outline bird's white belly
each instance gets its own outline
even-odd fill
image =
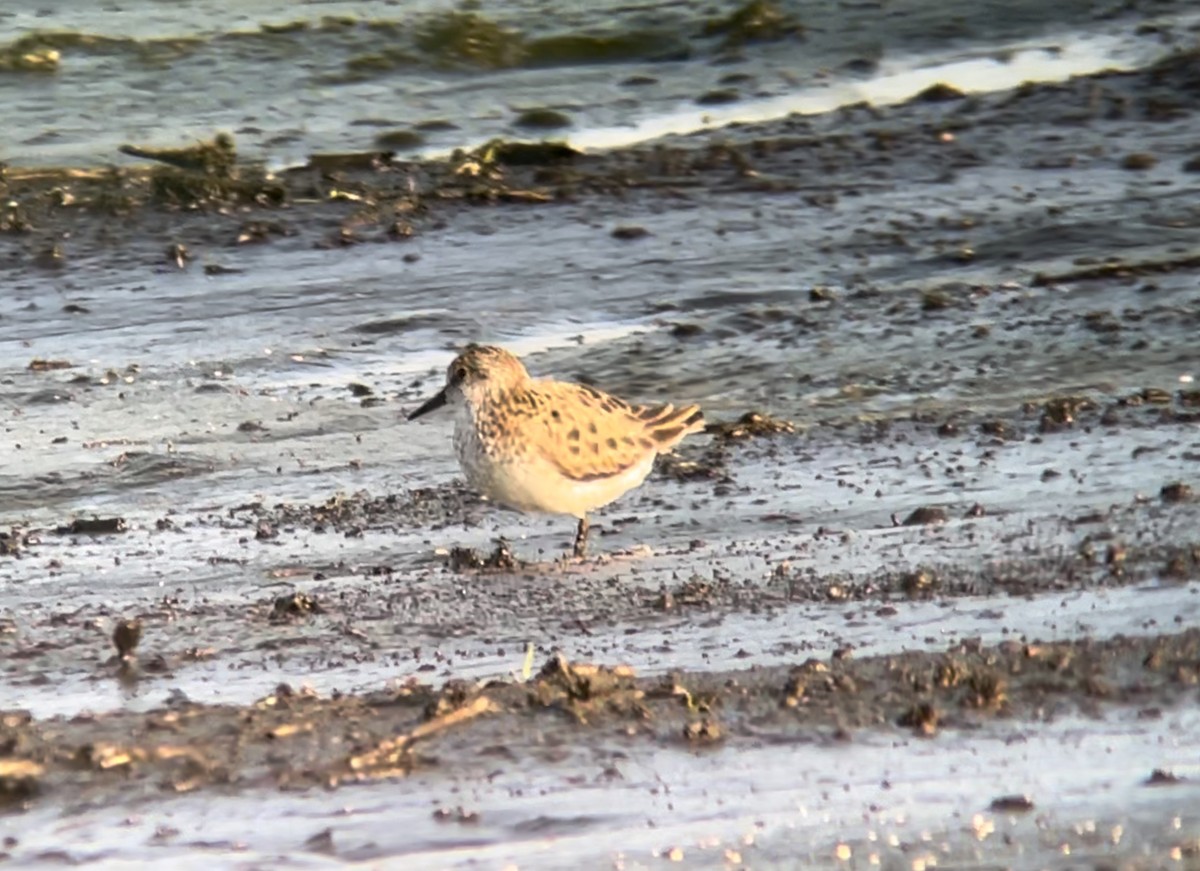
[[[608,504],[642,483],[652,469],[655,454],[651,451],[643,461],[616,475],[583,481],[567,477],[532,450],[519,458],[506,459],[489,455],[480,443],[473,427],[468,421],[456,425],[454,441],[457,455],[469,485],[493,501],[521,511],[565,514],[580,517],[591,511]]]

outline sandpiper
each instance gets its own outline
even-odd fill
[[[448,366],[446,386],[407,417],[410,421],[448,404],[455,410],[454,448],[469,484],[490,499],[520,511],[571,515],[579,519],[573,550],[575,557],[585,556],[589,528],[588,513],[612,502],[646,480],[658,453],[669,451],[686,436],[704,429],[703,417],[697,404],[677,409],[672,405],[634,406],[587,385],[532,378],[518,358],[500,347],[470,345]]]

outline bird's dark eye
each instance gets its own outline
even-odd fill
[[[467,371],[465,367],[460,365],[461,366],[455,366],[451,371],[450,378],[451,384],[460,384],[467,378]]]

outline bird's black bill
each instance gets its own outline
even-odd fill
[[[409,422],[446,405],[447,401],[446,391],[443,389],[433,396],[417,409],[406,417]]]

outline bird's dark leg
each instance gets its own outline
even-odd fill
[[[582,559],[586,555],[587,541],[590,526],[585,514],[579,521],[574,542],[573,553],[574,557]]]

